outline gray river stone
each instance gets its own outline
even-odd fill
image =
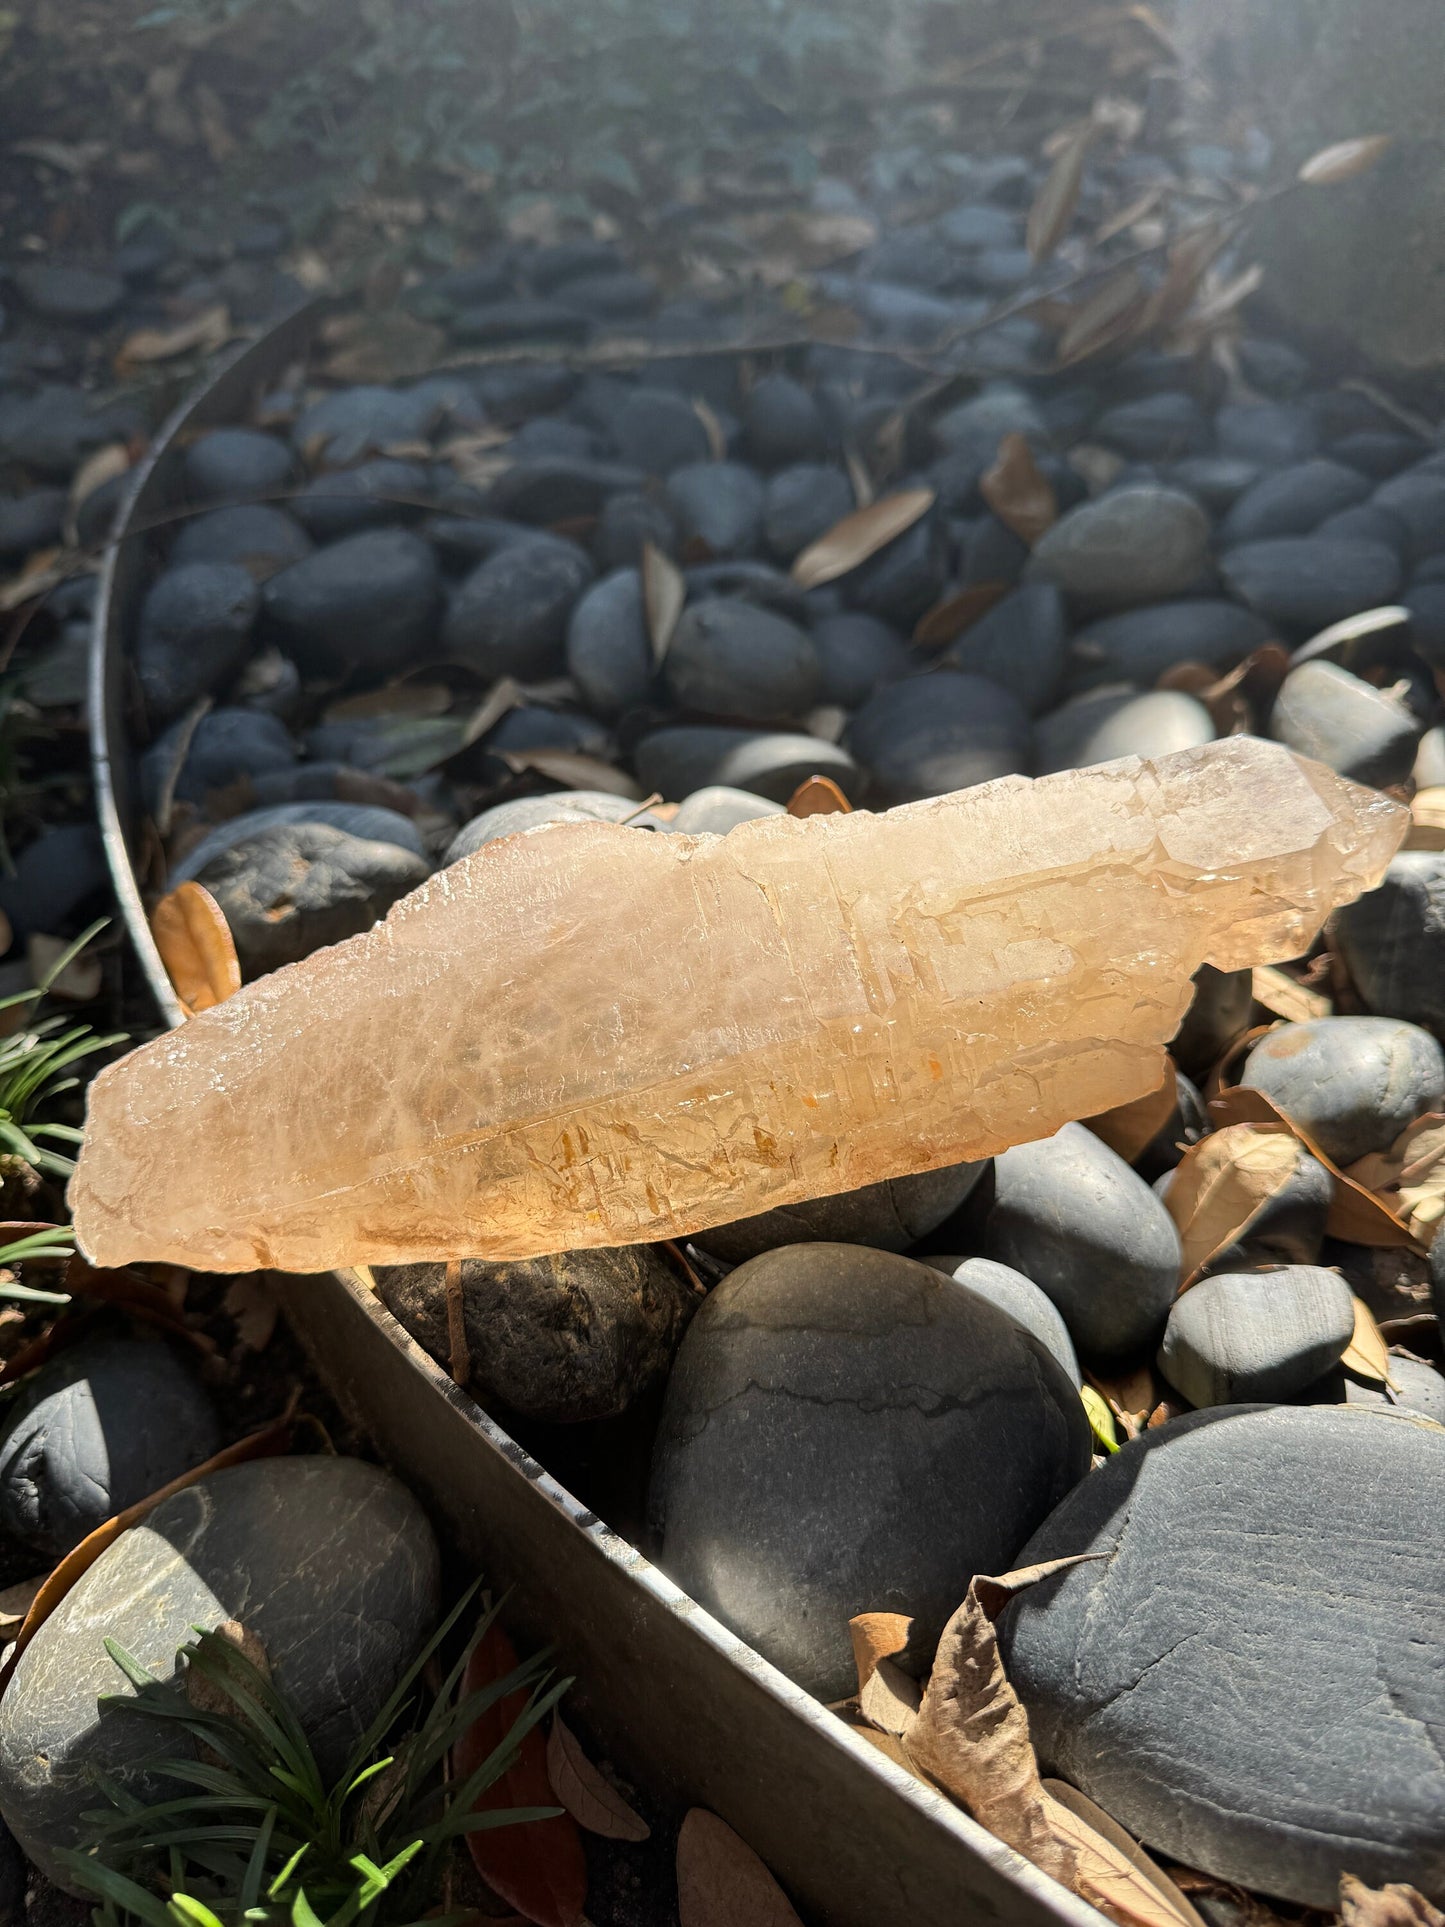
[[[160,1341],[100,1335],[68,1347],[34,1376],[7,1407],[0,1442],[0,1526],[50,1559],[60,1559],[107,1518],[144,1498],[216,1453],[222,1440],[213,1402],[178,1356]]]
[[[1407,851],[1393,858],[1381,886],[1338,912],[1334,921],[1336,937],[1352,977],[1372,1011],[1417,1023],[1445,1037],[1445,852]]]
[[[614,1418],[666,1376],[699,1295],[656,1246],[574,1250],[519,1262],[461,1261],[463,1312],[471,1364],[470,1387],[485,1401],[495,1401],[528,1418],[557,1424]],[[444,1264],[423,1263],[377,1269],[379,1292],[395,1317],[439,1361],[448,1362],[450,1349]]]
[[[145,1764],[188,1750],[171,1722],[97,1710],[99,1695],[132,1693],[102,1643],[109,1635],[160,1680],[174,1678],[176,1650],[193,1636],[190,1628],[237,1620],[261,1641],[278,1685],[290,1696],[325,1774],[335,1774],[417,1650],[438,1611],[439,1556],[432,1532],[417,1502],[393,1476],[358,1460],[320,1456],[261,1461],[221,1471],[169,1499],[115,1541],[77,1582],[26,1649],[0,1706],[0,1814],[33,1860],[54,1879],[56,1849],[75,1844],[78,1815],[98,1804],[91,1769],[109,1772],[144,1796],[159,1797],[159,1783],[145,1778]]]
[[[697,790],[683,800],[667,827],[679,834],[725,834],[742,823],[785,813],[784,806],[753,793],[723,785],[710,785]]]
[[[1445,1108],[1445,1051],[1425,1029],[1389,1018],[1347,1016],[1283,1025],[1260,1040],[1246,1060],[1240,1082],[1265,1093],[1336,1163],[1347,1165],[1373,1151],[1385,1151],[1405,1127],[1424,1113]]]
[[[1142,1351],[1162,1330],[1179,1281],[1180,1248],[1177,1230],[1162,1202],[1123,1160],[1082,1124],[1070,1123],[1050,1138],[1010,1149],[995,1160],[995,1198],[985,1226],[983,1255],[1015,1268],[1036,1283],[1059,1309],[1080,1352],[1088,1361],[1114,1359]]]
[[[984,1258],[928,1255],[923,1261],[1006,1313],[1015,1323],[1032,1332],[1052,1353],[1077,1387],[1082,1385],[1082,1375],[1068,1329],[1056,1307],[1031,1279],[1009,1266]]]
[[[1373,1886],[1404,1881],[1431,1895],[1445,1893],[1445,1751],[1445,1670],[1440,1663],[1441,1579],[1445,1558],[1445,1430],[1424,1419],[1355,1408],[1229,1407],[1187,1417],[1126,1445],[1070,1495],[1018,1556],[1018,1565],[1089,1552],[1105,1555],[1026,1590],[999,1624],[1007,1673],[1023,1699],[1043,1766],[1079,1787],[1147,1846],[1213,1876],[1308,1906],[1334,1909],[1342,1870]]]
[[[736,1265],[783,1245],[824,1242],[855,1244],[888,1251],[903,1251],[941,1224],[965,1201],[988,1166],[986,1162],[969,1162],[868,1185],[850,1191],[804,1201],[697,1232],[694,1242],[725,1262]]]
[[[1076,508],[1061,517],[1036,543],[1028,572],[1032,578],[1052,581],[1074,605],[1102,612],[1160,600],[1187,592],[1201,577],[1207,561],[1210,532],[1209,518],[1191,496],[1164,487],[1141,485],[1119,489]]]
[[[641,785],[671,800],[687,796],[699,788],[719,785],[742,789],[785,805],[799,786],[816,774],[834,780],[852,803],[861,796],[861,772],[846,750],[822,739],[801,734],[715,726],[681,726],[659,729],[642,738],[634,753],[634,766]]]
[[[1154,690],[1143,692],[1098,690],[1071,700],[1038,721],[1035,736],[1035,772],[1042,775],[1066,769],[1081,769],[1127,756],[1158,757],[1201,746],[1216,739],[1213,717],[1203,703],[1182,691]]]
[[[1287,675],[1272,709],[1268,733],[1298,754],[1323,763],[1350,780],[1379,787],[1402,783],[1411,775],[1422,725],[1403,702],[1330,661],[1316,660],[1304,663]]]
[[[1165,1378],[1197,1408],[1284,1397],[1311,1386],[1338,1361],[1354,1335],[1354,1304],[1349,1287],[1339,1273],[1309,1264],[1268,1271],[1216,1273],[1181,1295],[1171,1310],[1157,1362]]]
[[[602,791],[562,791],[540,796],[517,798],[494,806],[476,816],[459,831],[444,855],[443,868],[471,855],[491,840],[558,823],[630,821],[652,829],[657,821],[648,815],[639,816],[636,802]]]
[[[1392,1389],[1341,1370],[1322,1381],[1308,1402],[1339,1403],[1387,1412],[1412,1413],[1445,1425],[1445,1377],[1431,1365],[1420,1360],[1391,1356],[1389,1369],[1394,1385]]]
[[[737,600],[709,599],[686,608],[679,619],[665,660],[664,677],[676,702],[685,708],[717,715],[764,721],[783,721],[800,717],[819,702],[822,685],[821,665],[811,639],[803,629],[764,608]]]
[[[1270,638],[1270,627],[1259,615],[1233,602],[1202,598],[1157,603],[1103,618],[1076,632],[1069,648],[1071,686],[1079,688],[1115,681],[1129,681],[1152,687],[1163,673],[1181,662],[1196,662],[1223,673]]]
[[[1091,1437],[1078,1393],[1046,1348],[999,1310],[913,1259],[851,1245],[809,1244],[772,1251],[733,1272],[704,1302],[684,1339],[669,1387],[654,1457],[650,1508],[661,1537],[663,1567],[697,1600],[808,1690],[830,1701],[853,1690],[854,1673],[847,1619],[864,1610],[895,1610],[914,1616],[913,1661],[925,1664],[974,1572],[1007,1570],[1023,1540],[1089,1467]]]

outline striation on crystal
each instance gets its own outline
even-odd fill
[[[886,812],[753,820],[722,836],[673,837],[605,823],[549,826],[493,842],[418,888],[371,931],[276,972],[103,1071],[92,1086],[86,1139],[70,1192],[78,1241],[98,1265],[157,1259],[217,1271],[528,1256],[683,1235],[772,1207],[999,1151],[1153,1090],[1201,962],[1230,970],[1300,955],[1331,910],[1376,884],[1410,821],[1402,807],[1274,744],[1240,736],[1149,763],[1136,758],[1038,779],[1010,778]]]

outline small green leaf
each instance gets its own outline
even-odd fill
[[[213,1911],[195,1898],[182,1892],[172,1894],[168,1904],[168,1910],[180,1927],[225,1927],[223,1923]]]
[[[1119,1448],[1113,1416],[1105,1400],[1092,1385],[1085,1384],[1081,1390],[1081,1397],[1094,1438],[1103,1451],[1110,1454],[1118,1452]]]

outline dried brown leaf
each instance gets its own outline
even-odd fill
[[[713,461],[726,460],[728,449],[726,432],[716,413],[703,398],[695,396],[690,399],[693,411],[702,425],[708,442],[710,456]]]
[[[1154,183],[1101,224],[1094,234],[1094,246],[1100,246],[1124,232],[1151,212],[1163,200],[1164,190],[1162,183]]]
[[[433,718],[446,714],[453,701],[452,691],[445,685],[438,683],[400,681],[345,697],[326,705],[322,721],[328,723],[378,718]]]
[[[860,1689],[858,1701],[860,1715],[867,1725],[905,1741],[917,1717],[921,1698],[921,1689],[918,1681],[910,1676],[892,1659],[884,1657],[877,1661],[870,1676]]]
[[[1235,1084],[1210,1097],[1209,1108],[1216,1130],[1234,1123],[1283,1124],[1336,1179],[1335,1194],[1326,1228],[1329,1235],[1344,1241],[1374,1247],[1419,1246],[1409,1227],[1382,1200],[1338,1167],[1306,1132],[1259,1090]]]
[[[1298,169],[1296,179],[1303,184],[1313,186],[1333,185],[1363,174],[1374,166],[1393,142],[1393,136],[1385,133],[1354,138],[1327,146],[1311,155]]]
[[[1160,1085],[1144,1096],[1082,1120],[1091,1131],[1128,1163],[1132,1163],[1168,1123],[1178,1105],[1178,1085],[1174,1064],[1166,1055]]]
[[[615,1790],[593,1764],[559,1714],[554,1712],[546,1750],[546,1765],[549,1782],[556,1797],[582,1828],[603,1837],[640,1843],[650,1837],[651,1828]]]
[[[1215,1254],[1236,1242],[1297,1168],[1298,1144],[1287,1126],[1242,1123],[1211,1132],[1187,1152],[1175,1172],[1164,1202],[1179,1232],[1182,1254],[1181,1275],[1186,1289]]]
[[[520,684],[510,677],[501,677],[493,686],[466,724],[458,747],[465,748],[478,741],[506,715],[526,699]]]
[[[787,814],[799,818],[838,813],[851,813],[852,806],[836,783],[826,777],[814,775],[798,786],[787,804]]]
[[[100,487],[127,473],[131,465],[130,452],[127,443],[118,441],[106,444],[94,451],[82,464],[72,480],[69,495],[69,513],[73,517],[84,501]]]
[[[644,543],[641,558],[641,574],[644,608],[654,664],[660,666],[667,653],[685,604],[687,591],[685,577],[670,559],[650,541]]]
[[[906,1615],[889,1612],[872,1612],[854,1616],[848,1621],[860,1694],[881,1659],[894,1657],[906,1650],[912,1627],[912,1619]]]
[[[693,1808],[685,1816],[678,1838],[676,1860],[680,1927],[802,1927],[799,1918],[763,1862],[722,1819],[705,1809]]]
[[[1073,365],[1141,330],[1151,311],[1142,280],[1132,267],[1111,276],[1087,299],[1070,312],[1056,344],[1056,356],[1061,366]]]
[[[193,881],[183,883],[158,902],[151,919],[152,934],[176,993],[188,1016],[215,1006],[241,989],[241,972],[233,938],[218,902],[199,884]]]
[[[15,1639],[44,1582],[46,1575],[42,1574],[0,1589],[0,1645],[8,1644]]]
[[[1342,1873],[1340,1880],[1340,1907],[1342,1927],[1445,1927],[1445,1914],[1414,1887],[1401,1883],[1389,1883],[1380,1889],[1372,1889],[1352,1874]]]
[[[115,372],[124,379],[140,367],[168,360],[192,352],[212,352],[223,346],[233,333],[229,311],[224,304],[217,304],[170,328],[139,330],[128,336],[115,356]]]
[[[843,518],[797,557],[791,570],[792,578],[803,589],[818,587],[849,573],[911,528],[933,505],[936,493],[930,488],[917,488],[885,496]]]
[[[1414,1121],[1386,1152],[1369,1155],[1348,1167],[1345,1175],[1377,1195],[1426,1241],[1434,1236],[1432,1228],[1445,1216],[1445,1114],[1429,1113]]]
[[[876,490],[871,473],[859,452],[849,446],[844,453],[845,465],[854,494],[856,506],[861,509],[869,507],[876,500]]]
[[[49,548],[31,553],[19,573],[0,584],[0,614],[8,614],[55,587],[64,580],[71,571],[64,551],[59,548]]]
[[[1079,198],[1087,155],[1099,131],[1091,120],[1079,127],[1060,149],[1036,196],[1027,220],[1025,239],[1028,250],[1036,261],[1042,261],[1052,254],[1068,228]]]
[[[1289,1022],[1304,1022],[1330,1016],[1333,1012],[1332,999],[1313,990],[1285,971],[1275,966],[1255,966],[1252,972],[1252,988],[1254,1000],[1273,1015]]]
[[[931,650],[941,650],[956,640],[1009,592],[1009,585],[1001,581],[987,581],[969,585],[939,601],[919,619],[912,636],[915,646]]]
[[[1352,1339],[1339,1361],[1343,1367],[1369,1380],[1397,1389],[1390,1374],[1388,1347],[1368,1306],[1358,1296],[1354,1296],[1355,1322]]]
[[[1227,222],[1213,217],[1186,231],[1170,249],[1164,279],[1149,299],[1146,325],[1151,330],[1166,330],[1182,317],[1191,306],[1209,268],[1230,239],[1232,228]]]
[[[1003,436],[994,465],[980,478],[980,493],[997,518],[1030,547],[1058,520],[1058,504],[1053,487],[1038,468],[1025,436],[1016,432]]]
[[[1122,1895],[1117,1890],[1119,1877],[1117,1863],[1104,1863],[1097,1855],[1093,1840],[1101,1838],[1126,1861],[1133,1871],[1156,1889],[1165,1903],[1160,1926],[1180,1916],[1193,1927],[1206,1927],[1202,1917],[1175,1883],[1113,1817],[1069,1783],[1047,1778],[1042,1784],[1054,1803],[1054,1822],[1063,1832],[1069,1832],[1069,1817],[1083,1823],[1075,1839],[1081,1855],[1081,1877],[1093,1891],[1088,1896],[1107,1913],[1111,1911],[1109,1902],[1116,1899],[1126,1906],[1137,1903],[1137,1888],[1131,1879]]]
[[[558,749],[539,749],[514,752],[499,752],[500,759],[513,773],[535,772],[574,789],[596,789],[634,801],[640,801],[644,794],[635,781],[613,766],[583,753]]]

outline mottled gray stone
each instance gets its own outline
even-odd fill
[[[566,666],[589,708],[601,716],[613,716],[644,703],[653,686],[655,669],[639,570],[631,567],[614,571],[588,589],[570,613],[566,641]]]
[[[664,676],[674,699],[682,707],[711,714],[765,721],[784,721],[802,716],[820,700],[822,679],[817,653],[807,632],[782,617],[746,602],[710,599],[684,609],[665,657]]]
[[[163,1342],[103,1335],[70,1346],[35,1375],[6,1408],[0,1438],[0,1526],[37,1551],[57,1561],[106,1519],[147,1496],[218,1451],[222,1439],[214,1406],[193,1375]]]
[[[1392,602],[1401,585],[1401,564],[1394,551],[1381,542],[1333,540],[1320,536],[1274,538],[1233,547],[1220,558],[1220,571],[1235,596],[1293,637],[1303,639],[1351,615]]]
[[[233,938],[246,982],[368,929],[432,873],[429,862],[394,844],[362,839],[315,820],[278,824],[253,834],[213,857],[197,875],[197,880],[219,903]]]
[[[1359,1378],[1343,1370],[1322,1381],[1309,1402],[1344,1404],[1389,1412],[1412,1413],[1445,1425],[1445,1379],[1437,1369],[1422,1361],[1391,1356],[1389,1368],[1395,1387],[1391,1390],[1376,1382]]]
[[[594,574],[586,553],[569,541],[549,537],[527,540],[498,550],[467,576],[452,596],[442,627],[442,645],[447,654],[485,676],[544,677],[562,668],[570,615]]]
[[[780,1246],[807,1243],[846,1243],[901,1253],[939,1225],[966,1200],[987,1167],[987,1162],[970,1162],[873,1184],[849,1191],[786,1206],[697,1232],[694,1242],[729,1264],[739,1264]]]
[[[453,840],[443,857],[443,867],[470,855],[490,841],[554,823],[630,821],[636,827],[656,828],[658,820],[645,813],[639,816],[636,802],[602,791],[564,791],[541,796],[517,798],[486,809],[464,826]]]
[[[699,1300],[696,1291],[655,1246],[574,1250],[520,1262],[462,1261],[461,1272],[465,1327],[471,1364],[470,1386],[483,1401],[495,1401],[532,1420],[571,1424],[616,1417],[667,1375],[685,1327]],[[391,1312],[425,1349],[444,1364],[451,1359],[444,1265],[433,1263],[377,1268],[378,1289]]]
[[[1075,1389],[1044,1345],[976,1295],[913,1260],[852,1245],[810,1244],[772,1251],[734,1271],[701,1306],[678,1353],[655,1451],[650,1508],[662,1539],[661,1564],[692,1596],[808,1690],[830,1700],[852,1691],[854,1675],[847,1619],[864,1610],[894,1610],[914,1616],[914,1660],[924,1664],[974,1572],[1008,1570],[1018,1545],[1088,1468],[1089,1429]]]
[[[995,1162],[995,1198],[985,1226],[983,1255],[1009,1265],[1034,1281],[1058,1307],[1080,1352],[1089,1360],[1108,1360],[1136,1353],[1156,1338],[1164,1324],[1179,1281],[1180,1245],[1174,1222],[1148,1185],[1114,1152],[1081,1124],[1067,1124],[1051,1138],[1007,1150]]]
[[[1405,1127],[1423,1113],[1445,1108],[1445,1055],[1436,1039],[1417,1026],[1380,1016],[1344,1016],[1283,1025],[1260,1040],[1246,1060],[1240,1082],[1269,1096],[1336,1163],[1349,1164],[1371,1152],[1386,1150]]]
[[[868,771],[872,795],[889,805],[946,793],[1027,770],[1030,752],[1030,723],[1021,703],[1005,689],[978,676],[943,669],[879,688],[853,716],[846,740],[849,751]]]
[[[1070,687],[1084,688],[1113,681],[1131,681],[1151,688],[1164,672],[1182,662],[1196,662],[1223,673],[1271,637],[1269,626],[1257,613],[1229,601],[1202,598],[1158,603],[1103,618],[1077,631],[1070,644]]]
[[[1382,885],[1337,913],[1333,926],[1340,949],[1356,985],[1371,1011],[1417,1023],[1445,1037],[1445,852],[1407,851],[1393,858]]]
[[[1348,779],[1381,787],[1401,783],[1409,777],[1422,731],[1420,722],[1403,702],[1332,662],[1319,659],[1303,663],[1286,677],[1272,710],[1268,733],[1298,754],[1323,763]]]
[[[271,576],[262,590],[264,612],[285,637],[287,650],[305,670],[338,674],[356,668],[380,673],[410,667],[429,651],[435,632],[440,586],[435,555],[427,542],[408,530],[392,527],[363,531],[319,550]]]
[[[1119,489],[1065,513],[1037,542],[1027,571],[1032,578],[1052,581],[1072,603],[1103,612],[1183,594],[1199,580],[1207,563],[1210,528],[1208,518],[1193,498],[1176,490],[1143,484]]]
[[[1278,537],[1309,534],[1329,517],[1362,503],[1371,492],[1369,478],[1340,462],[1320,457],[1267,474],[1238,497],[1220,527],[1219,538],[1227,546]]]
[[[363,840],[394,844],[420,858],[425,855],[425,847],[413,820],[398,811],[380,806],[349,803],[318,798],[276,804],[248,811],[210,830],[171,869],[168,880],[171,888],[198,875],[213,858],[247,838],[277,825],[311,822],[324,824]],[[317,767],[309,764],[300,767],[305,771]]]
[[[1032,1332],[1051,1352],[1076,1386],[1082,1386],[1082,1375],[1069,1331],[1056,1307],[1031,1279],[1009,1266],[984,1258],[929,1255],[922,1260],[1006,1313],[1015,1323]]]
[[[1354,1334],[1354,1304],[1348,1285],[1338,1273],[1315,1266],[1301,1265],[1266,1271],[1216,1273],[1182,1294],[1171,1310],[1157,1362],[1163,1376],[1197,1408],[1284,1397],[1315,1383],[1340,1358]]]
[[[101,1769],[154,1800],[164,1784],[145,1777],[146,1763],[188,1752],[173,1723],[97,1710],[97,1696],[133,1694],[103,1645],[110,1636],[159,1679],[174,1678],[176,1649],[193,1637],[191,1628],[237,1620],[261,1641],[278,1685],[290,1696],[325,1773],[334,1775],[413,1657],[436,1614],[439,1594],[439,1553],[423,1513],[403,1485],[380,1469],[349,1458],[318,1457],[265,1460],[219,1472],[167,1500],[113,1543],[72,1588],[26,1650],[0,1706],[0,1812],[30,1857],[54,1879],[54,1850],[75,1844],[78,1816],[98,1804],[90,1770]]]
[[[1220,1878],[1306,1905],[1334,1908],[1342,1870],[1374,1886],[1400,1880],[1437,1895],[1445,1891],[1445,1759],[1436,1737],[1445,1721],[1445,1671],[1440,1664],[1440,1574],[1445,1557],[1445,1430],[1423,1419],[1345,1408],[1243,1407],[1190,1416],[1126,1445],[1068,1497],[1019,1555],[1019,1564],[1090,1552],[1106,1555],[1026,1590],[999,1624],[1008,1675],[1023,1699],[1043,1766],[1078,1786],[1148,1847]]]

